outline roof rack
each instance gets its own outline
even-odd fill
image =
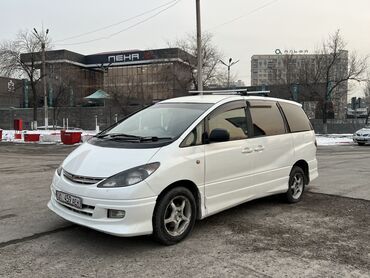
[[[229,89],[225,90],[223,89],[221,90],[209,90],[197,91],[195,90],[189,91],[189,94],[194,95],[201,95],[199,94],[208,95],[229,95],[256,96],[268,96],[270,92],[270,91],[265,90],[257,91],[249,91],[246,89]]]

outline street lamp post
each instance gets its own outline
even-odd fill
[[[240,61],[238,60],[234,62],[232,62],[232,58],[229,58],[228,63],[227,65],[224,61],[220,60],[221,63],[227,67],[228,71],[227,87],[228,89],[230,86],[230,70],[231,66],[232,66],[238,63]]]
[[[197,90],[199,91],[202,96],[203,92],[202,64],[202,49],[201,30],[201,23],[200,4],[200,0],[196,0],[196,15],[197,35],[197,80],[198,86]]]
[[[35,37],[39,40],[41,44],[42,54],[42,78],[43,82],[44,102],[44,121],[45,129],[48,129],[48,99],[47,95],[46,76],[46,71],[45,52],[45,48],[46,40],[49,30],[49,29],[46,30],[45,35],[40,36],[35,28],[33,28]]]

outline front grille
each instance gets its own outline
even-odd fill
[[[102,178],[90,177],[75,175],[68,172],[64,170],[63,169],[63,174],[65,178],[75,183],[84,184],[95,184],[104,179]]]
[[[93,214],[89,212],[84,211],[76,209],[73,208],[62,203],[58,202],[60,205],[67,209],[77,213],[82,214],[87,216],[92,217]]]
[[[82,207],[85,208],[93,210],[96,208],[93,206],[82,204]]]

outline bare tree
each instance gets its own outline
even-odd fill
[[[365,80],[363,76],[366,70],[367,64],[367,58],[360,58],[354,51],[348,56],[346,49],[346,43],[341,36],[338,29],[334,34],[330,35],[328,41],[325,41],[319,54],[324,54],[320,64],[321,68],[319,70],[323,75],[323,80],[325,84],[326,91],[324,96],[323,115],[324,132],[327,133],[327,117],[328,103],[330,99],[340,98],[340,92],[345,92],[345,90],[338,90],[343,84],[348,89],[348,81],[352,81],[361,82]],[[341,63],[348,64],[348,69],[343,70],[337,65]]]
[[[32,97],[33,117],[34,121],[37,121],[37,99],[38,101],[37,84],[41,78],[40,71],[36,66],[36,62],[41,60],[40,52],[41,50],[41,45],[39,39],[35,37],[32,33],[26,30],[23,30],[18,32],[15,40],[0,42],[0,74],[8,77],[21,78],[25,78],[29,81],[32,92]],[[29,53],[29,60],[24,61],[20,58],[22,53]],[[46,40],[46,47],[49,48],[50,44],[50,40]],[[43,32],[40,36],[45,36]]]
[[[78,82],[73,76],[69,75],[65,75],[62,77],[58,77],[58,81],[57,79],[56,82],[53,82],[53,90],[54,94],[52,102],[53,112],[53,125],[55,129],[56,124],[57,126],[59,116],[61,111],[63,107],[67,107],[71,105],[70,104],[71,91],[78,83]]]
[[[369,107],[370,105],[370,74],[368,74],[368,80],[367,78],[366,83],[363,91],[365,98],[364,96],[365,100],[365,101],[368,105]]]
[[[368,73],[368,77],[363,91],[364,95],[364,98],[366,103],[368,107],[368,114],[366,120],[366,125],[367,125],[369,120],[370,114],[370,73]]]
[[[338,105],[346,102],[349,81],[356,82],[360,82],[365,81],[364,73],[367,67],[367,57],[361,57],[354,51],[349,56],[346,48],[346,44],[338,29],[334,34],[329,35],[329,37],[316,52],[314,55],[301,56],[300,60],[298,55],[286,55],[284,58],[284,71],[277,84],[285,84],[289,86],[294,83],[298,84],[309,92],[308,99],[318,101],[322,112],[322,116],[324,127],[324,132],[327,133],[327,122],[328,114],[334,104]]]
[[[290,93],[289,94],[291,99],[295,99],[292,90],[292,85],[296,83],[302,84],[301,83],[299,79],[300,79],[299,72],[300,74],[299,68],[297,68],[295,61],[295,56],[292,54],[287,54],[283,56],[282,61],[282,70],[278,72],[276,69],[269,69],[270,71],[269,73],[275,81],[275,84],[278,85],[282,86],[284,90],[285,90]],[[276,68],[275,64],[272,68]]]
[[[121,114],[126,115],[132,112],[129,108],[130,106],[140,108],[144,106],[143,92],[143,88],[142,81],[138,75],[129,74],[119,81],[115,80],[110,80],[108,84],[105,85],[104,90],[109,94],[111,98],[108,104],[109,109],[114,108],[118,108]]]
[[[202,55],[203,65],[202,63],[203,71],[203,86],[206,87],[210,84],[215,83],[219,83],[224,82],[227,78],[227,72],[223,68],[220,61],[223,57],[222,53],[212,41],[212,34],[208,33],[204,33],[202,36]],[[187,37],[168,44],[171,47],[176,47],[192,55],[185,61],[191,66],[187,67],[188,75],[187,81],[182,78],[177,78],[188,87],[190,86],[196,89],[198,88],[197,71],[196,72],[197,66],[197,44],[196,35],[187,35]]]

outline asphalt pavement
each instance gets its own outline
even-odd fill
[[[74,146],[0,143],[0,277],[175,277],[370,277],[370,184],[369,180],[370,146],[335,146],[319,147],[318,154],[320,176],[308,189],[302,202],[292,205],[286,204],[277,196],[252,201],[197,222],[194,231],[188,239],[174,246],[166,247],[159,245],[149,237],[119,238],[94,231],[65,221],[48,210],[46,204],[50,196],[49,187],[53,173],[66,155],[73,150]]]
[[[311,183],[309,190],[311,192],[331,194],[339,196],[370,200],[370,145],[360,146],[353,144],[349,145],[329,146],[319,146],[317,155],[319,164],[319,178]]]

